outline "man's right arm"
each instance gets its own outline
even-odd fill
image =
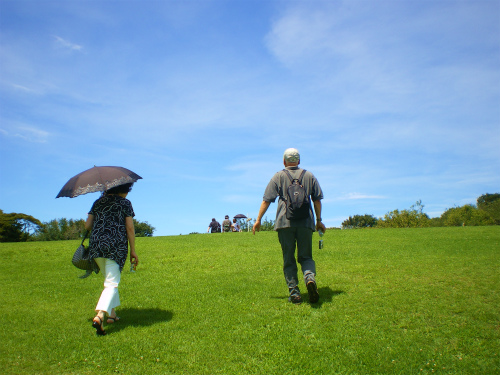
[[[261,220],[267,210],[268,209],[271,202],[263,201],[261,204],[259,211],[258,216],[253,226],[253,233],[254,235],[256,231],[260,231],[261,224]]]

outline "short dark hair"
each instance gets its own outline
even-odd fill
[[[126,184],[120,185],[109,189],[104,193],[108,194],[114,194],[129,193],[132,189],[133,183],[128,183]]]

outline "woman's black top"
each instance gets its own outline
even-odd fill
[[[95,216],[89,242],[90,250],[90,256],[92,259],[100,257],[111,259],[117,262],[121,271],[126,263],[128,252],[128,241],[125,223],[125,218],[135,216],[131,202],[127,199],[117,195],[111,195],[104,194],[102,197],[95,201],[89,213]]]

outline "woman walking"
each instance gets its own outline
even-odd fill
[[[89,241],[90,257],[95,260],[105,278],[104,283],[104,288],[95,309],[97,313],[92,322],[92,326],[98,335],[106,335],[103,325],[105,320],[109,324],[119,320],[116,314],[115,308],[120,305],[118,288],[122,271],[127,259],[129,245],[130,247],[130,261],[137,266],[138,258],[135,249],[135,234],[133,220],[134,213],[131,202],[126,198],[131,189],[133,184],[129,183],[112,188],[106,191],[99,199],[95,201],[88,215],[85,225],[86,230],[92,230]]]

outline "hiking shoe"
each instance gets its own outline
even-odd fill
[[[290,296],[288,300],[294,304],[298,305],[302,303],[302,299],[300,295],[292,295],[294,296]]]
[[[319,295],[315,281],[309,281],[306,285],[308,291],[310,304],[311,303],[317,303],[319,300]]]

